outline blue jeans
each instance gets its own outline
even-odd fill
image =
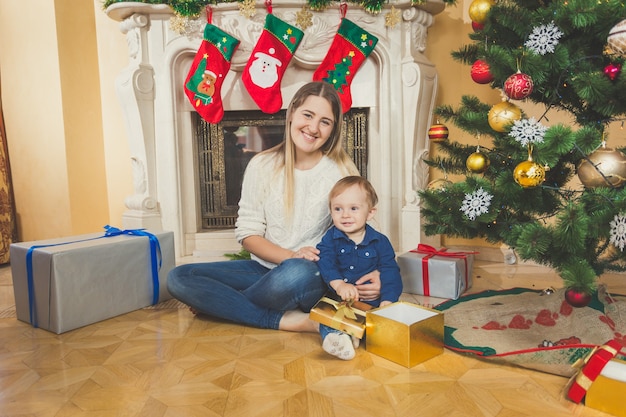
[[[172,296],[201,313],[242,324],[261,328],[278,329],[279,323],[285,311],[298,309],[307,313],[323,295],[327,288],[320,274],[316,263],[302,259],[293,258],[284,261],[274,269],[269,269],[253,260],[239,260],[189,264],[180,265],[171,270],[168,276],[167,287]]]
[[[341,334],[345,332],[335,329],[323,324],[320,324],[319,328],[319,332],[321,337],[322,342],[328,334],[333,333]]]

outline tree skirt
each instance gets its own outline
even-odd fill
[[[501,291],[490,290],[448,301],[434,308],[444,312],[445,329],[444,344],[450,350],[473,355],[486,359],[500,361],[532,369],[568,377],[577,373],[578,369],[571,366],[580,359],[584,359],[595,347],[615,338],[626,347],[626,295],[607,294],[605,287],[600,287],[587,307],[573,308],[564,298],[564,288],[550,294],[540,291],[518,288]],[[618,358],[626,359],[619,354]]]

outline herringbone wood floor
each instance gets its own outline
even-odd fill
[[[355,360],[343,362],[323,353],[318,335],[254,329],[194,315],[185,308],[171,305],[161,309],[143,309],[60,335],[34,328],[11,317],[13,294],[9,266],[0,267],[0,417],[30,416],[45,417],[87,416],[92,417],[127,416],[166,417],[255,416],[357,416],[361,417],[404,416],[533,416],[576,416],[599,417],[607,414],[567,401],[564,396],[565,378],[524,369],[497,365],[448,351],[410,370],[359,349]],[[547,269],[533,266],[495,264],[478,261],[474,269],[474,291],[520,287],[540,289],[559,285],[561,280]],[[626,294],[625,276],[606,277],[613,292]],[[426,305],[438,304],[441,300],[405,295],[404,299]]]

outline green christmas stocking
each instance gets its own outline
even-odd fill
[[[377,43],[378,39],[346,18],[342,18],[342,21],[330,47],[329,51],[313,75],[313,81],[325,81],[334,86],[340,96],[344,113],[350,109],[352,104],[352,99],[350,91],[350,85],[358,69],[375,47]]]
[[[304,33],[296,27],[292,26],[276,17],[270,12],[266,17],[265,25],[261,35],[254,48],[242,74],[242,81],[249,94],[262,111],[269,114],[278,112],[282,105],[281,82],[286,69],[303,37]]]
[[[238,46],[240,41],[213,25],[209,23],[205,27],[203,40],[191,66],[190,70],[185,81],[184,88],[185,93],[195,109],[203,119],[210,123],[219,123],[223,117],[224,113],[221,96],[221,87],[229,69],[232,56]]]

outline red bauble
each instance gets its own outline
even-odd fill
[[[621,64],[617,64],[611,63],[604,68],[604,74],[612,81],[614,81],[619,75],[621,71]]]
[[[478,22],[472,21],[472,28],[474,31],[475,32],[479,32],[483,30],[484,28],[484,24]]]
[[[479,59],[474,62],[471,69],[471,77],[476,83],[481,84],[487,84],[493,81],[493,76],[490,72],[489,64],[485,61]]]
[[[534,84],[530,76],[519,71],[517,73],[510,76],[504,83],[504,91],[507,96],[512,99],[520,100],[525,98],[529,96],[532,92]]]
[[[565,292],[565,299],[571,306],[576,307],[583,307],[587,306],[590,302],[592,297],[588,292],[581,291],[577,289],[573,288],[568,288]]]
[[[446,125],[440,124],[435,124],[430,127],[428,131],[428,135],[429,139],[433,142],[440,142],[445,141],[449,135],[449,131]]]

